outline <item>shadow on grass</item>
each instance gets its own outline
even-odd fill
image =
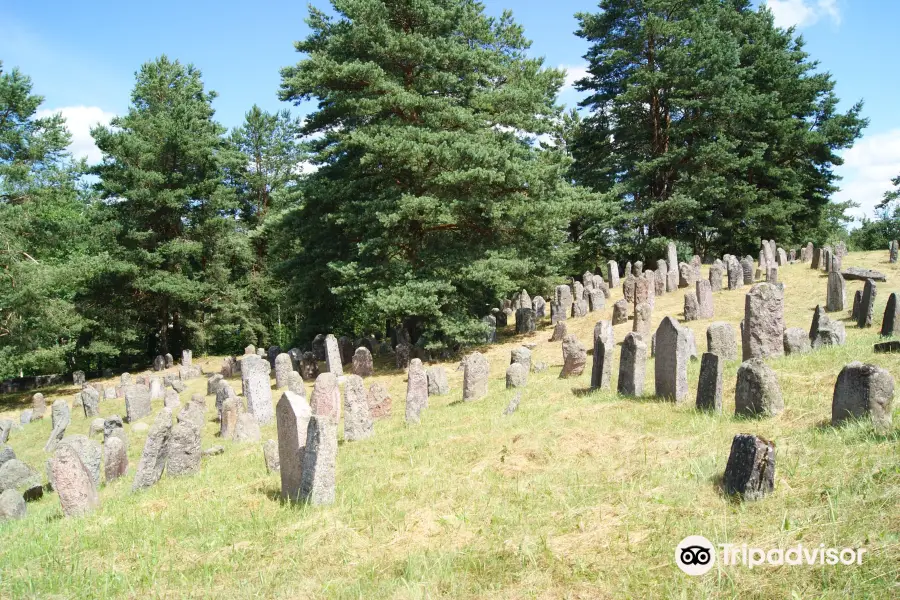
[[[740,494],[730,494],[726,491],[724,481],[724,473],[717,473],[709,478],[709,482],[713,485],[718,495],[724,500],[733,505],[739,505],[743,503],[743,500]]]

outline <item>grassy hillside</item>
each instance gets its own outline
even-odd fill
[[[887,265],[887,251],[847,255],[843,264],[877,268],[888,274],[888,283],[879,284],[875,327],[862,332],[847,320],[848,344],[805,355],[770,360],[783,389],[786,411],[775,419],[743,420],[733,417],[736,360],[725,367],[725,414],[712,415],[653,399],[652,358],[645,399],[623,399],[610,392],[589,392],[590,368],[578,379],[560,380],[561,343],[550,343],[549,320],[535,334],[521,338],[510,335],[486,350],[491,366],[490,394],[484,401],[461,403],[462,372],[448,362],[452,393],[432,398],[419,427],[404,425],[405,376],[380,359],[375,367],[394,400],[393,416],[377,423],[374,439],[339,446],[336,503],[329,507],[292,506],[278,501],[279,476],[266,474],[260,444],[238,445],[215,438],[214,401],[209,397],[203,447],[223,443],[226,453],[204,459],[201,475],[178,480],[164,477],[156,487],[134,495],[129,489],[145,437],[129,430],[129,475],[100,491],[102,507],[84,519],[63,519],[54,493],[29,505],[26,520],[0,524],[0,598],[305,598],[595,598],[599,597],[886,598],[900,596],[900,418],[895,401],[893,433],[878,437],[863,422],[836,429],[829,425],[833,385],[842,366],[856,359],[888,368],[900,384],[900,356],[872,354],[885,304],[900,277],[898,265]],[[716,544],[726,542],[769,548],[797,545],[868,548],[861,566],[723,567],[693,579],[674,566],[674,546],[689,534],[704,535]],[[741,504],[724,497],[719,485],[734,434],[756,432],[777,444],[776,491],[761,502]],[[825,301],[826,277],[799,263],[779,270],[785,286],[786,326],[808,328],[815,305]],[[511,348],[524,341],[537,343],[532,360],[547,362],[551,369],[531,375],[517,413],[501,416],[512,393],[503,388]],[[11,434],[10,443],[19,457],[43,472],[49,418]],[[714,294],[716,320],[741,322],[746,288]],[[588,348],[596,320],[609,318],[619,287],[605,310],[567,324]],[[654,328],[664,316],[682,313],[682,290],[656,299]],[[3,399],[8,419],[30,404],[30,393]],[[702,353],[708,320],[689,323]],[[103,415],[124,414],[123,400],[100,402]],[[89,421],[75,411],[69,433],[88,433]],[[690,393],[696,392],[699,361],[689,366]],[[206,380],[197,378],[181,396],[205,391]],[[631,322],[615,327],[617,343],[630,331]],[[847,308],[861,282],[848,282]],[[263,427],[263,439],[275,438],[275,427]],[[215,369],[219,359],[194,359]],[[71,400],[74,388],[58,392]]]

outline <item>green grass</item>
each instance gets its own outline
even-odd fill
[[[833,384],[842,366],[855,359],[884,366],[900,381],[900,356],[872,354],[879,327],[861,331],[848,322],[848,345],[771,361],[784,392],[786,411],[774,419],[738,420],[732,414],[737,360],[726,365],[724,415],[711,415],[651,398],[653,364],[648,364],[647,398],[623,399],[610,392],[581,393],[589,384],[589,369],[578,379],[560,380],[561,344],[549,342],[549,324],[528,339],[539,344],[532,358],[552,365],[547,372],[531,375],[518,411],[509,418],[501,415],[512,393],[504,389],[504,373],[516,336],[486,350],[492,367],[489,397],[461,404],[461,372],[448,362],[452,393],[432,399],[419,427],[404,426],[405,377],[379,359],[377,380],[385,384],[394,399],[393,416],[377,423],[373,440],[340,445],[337,498],[331,507],[294,506],[278,501],[279,478],[266,473],[260,445],[223,442],[225,454],[204,459],[201,475],[183,479],[163,478],[155,488],[134,495],[129,488],[145,437],[131,432],[129,476],[101,489],[101,509],[82,519],[64,519],[54,493],[29,505],[25,520],[0,524],[0,598],[306,598],[595,598],[599,597],[888,598],[900,596],[900,425],[895,405],[894,431],[880,437],[864,422],[833,429],[829,424]],[[817,546],[864,547],[869,550],[861,566],[722,567],[696,579],[680,573],[673,560],[676,543],[691,533],[713,540],[762,547]],[[742,504],[724,497],[719,486],[733,435],[743,432],[761,434],[777,444],[776,491],[763,501]],[[780,269],[786,288],[786,325],[808,328],[815,303],[824,303],[826,278],[804,264]],[[20,458],[42,470],[49,418],[11,434],[10,443]],[[887,263],[887,251],[846,256],[843,264],[873,267],[888,272],[889,282],[880,284],[876,308],[877,325],[900,269]],[[745,289],[715,294],[716,319],[740,323]],[[612,301],[605,311],[567,323],[587,346],[596,320],[610,318]],[[682,312],[683,290],[657,299],[653,321]],[[211,397],[203,447],[218,444]],[[702,353],[708,320],[690,323]],[[101,402],[102,414],[125,414],[122,400]],[[87,433],[90,421],[76,414],[68,433]],[[182,395],[183,402],[206,386],[199,378]],[[691,394],[696,391],[699,363],[690,364]],[[848,309],[861,282],[848,282]],[[27,407],[30,394],[6,400]],[[630,324],[615,327],[619,343]],[[275,438],[274,426],[263,429],[263,438]]]

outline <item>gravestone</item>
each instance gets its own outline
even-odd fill
[[[699,318],[699,304],[695,292],[689,292],[684,295],[684,301],[683,314],[685,322],[694,321]]]
[[[322,362],[327,360],[327,353],[325,343],[325,334],[317,334],[311,342],[311,350],[317,362]]]
[[[168,368],[173,368],[174,366],[174,358],[172,354],[167,352],[164,356],[165,362],[165,366],[168,370]]]
[[[546,314],[546,302],[544,298],[540,296],[535,296],[532,301],[534,312],[535,310],[535,315],[538,320],[545,318]]]
[[[271,423],[274,419],[274,414],[270,376],[270,365],[266,360],[245,361],[242,370],[242,379],[247,406],[247,411],[254,416],[259,424],[264,425]]]
[[[647,346],[640,334],[633,332],[626,335],[623,341],[620,357],[617,388],[618,393],[627,396],[638,397],[642,395],[645,378],[647,355]],[[595,353],[597,347],[595,343]]]
[[[84,371],[78,371],[73,372],[73,383],[76,387],[80,387],[84,385],[86,380]]]
[[[333,503],[335,498],[336,477],[337,439],[337,425],[335,421],[329,418],[313,414],[310,418],[307,429],[306,446],[303,457],[300,486],[298,497],[302,500],[312,505],[324,505]]]
[[[336,422],[339,417],[341,399],[339,385],[336,376],[332,373],[321,373],[316,379],[310,401],[310,407],[313,414],[320,417],[332,419]]]
[[[319,369],[317,360],[312,352],[304,352],[301,357],[299,366],[300,374],[304,381],[314,381],[319,375]]]
[[[104,420],[104,427],[103,431],[104,435],[104,444],[113,437],[116,437],[120,439],[127,445],[128,441],[125,433],[123,419],[117,415],[111,415]]]
[[[720,263],[715,263],[710,266],[708,278],[709,276],[710,292],[722,291],[723,268]]]
[[[585,368],[587,360],[587,354],[585,348],[574,335],[567,335],[562,342],[562,351],[564,364],[560,374],[560,378],[576,377],[582,374]]]
[[[488,391],[489,363],[487,359],[479,352],[473,352],[466,357],[464,363],[463,388],[463,401],[472,401],[477,400],[486,396]]]
[[[384,387],[379,383],[373,383],[369,388],[367,396],[367,401],[371,417],[375,419],[385,418],[390,416],[392,407],[392,399]]]
[[[608,281],[610,287],[616,287],[619,285],[620,281],[618,265],[616,261],[608,261],[608,275],[609,283]]]
[[[892,429],[892,405],[894,393],[894,381],[889,371],[874,365],[853,362],[842,368],[835,385],[832,406],[832,425],[838,425],[846,419],[870,418],[877,431],[887,433]]]
[[[44,451],[50,453],[54,452],[59,441],[63,439],[67,428],[70,422],[70,411],[68,405],[65,400],[60,399],[54,402],[51,408],[51,432],[47,442],[44,447]]]
[[[220,384],[220,382],[224,382],[224,377],[219,373],[210,376],[207,380],[207,395],[215,395]]]
[[[691,264],[687,263],[680,263],[678,267],[679,273],[679,281],[678,288],[686,288],[691,287],[694,283],[695,270]]]
[[[586,316],[589,311],[588,301],[584,300],[579,300],[572,303],[572,318],[580,318]],[[518,328],[518,322],[517,325],[517,333],[519,333]]]
[[[898,304],[896,293],[891,293],[888,299],[883,317],[882,326],[879,334],[884,337],[891,337],[900,333],[900,304]]]
[[[725,359],[717,354],[709,352],[703,354],[701,361],[696,400],[696,409],[720,413],[722,412],[722,394],[723,372]]]
[[[620,299],[613,305],[612,322],[614,326],[628,321],[628,302],[624,299]]]
[[[279,466],[281,481],[281,497],[286,500],[297,502],[301,483],[303,457],[305,452],[307,431],[312,412],[304,398],[290,392],[284,392],[276,407],[276,419],[277,429]]]
[[[709,281],[701,279],[695,283],[696,292],[696,296],[698,304],[698,319],[712,319],[714,312],[712,290]]]
[[[77,434],[65,436],[59,443],[56,452],[67,446],[73,448],[79,457],[95,488],[99,486],[100,482],[100,470],[102,458],[102,450],[100,444],[84,435]],[[52,475],[48,467],[48,477],[51,488],[56,489]]]
[[[181,365],[187,367],[192,367],[192,350],[184,349],[182,352],[182,356]]]
[[[338,377],[343,376],[342,360],[337,339],[332,334],[328,334],[325,338],[326,358],[327,367],[328,371]]]
[[[686,329],[681,327],[672,317],[666,316],[656,330],[655,349],[655,380],[656,396],[663,398],[672,399],[677,402],[683,402],[687,397],[688,392],[687,377],[687,364],[690,358],[690,348]]]
[[[783,411],[784,406],[783,399],[775,372],[760,358],[753,358],[743,362],[738,370],[735,394],[735,415],[740,416],[774,416]]]
[[[338,347],[342,365],[347,365],[351,363],[355,348],[351,339],[346,336],[341,336],[338,340]]]
[[[46,401],[44,395],[41,393],[35,393],[32,398],[32,415],[31,420],[33,421],[38,419],[42,419],[45,415],[46,409]]]
[[[867,328],[871,326],[873,316],[875,299],[877,294],[877,290],[875,282],[870,279],[865,282],[861,298],[857,320],[858,327],[863,328]]]
[[[567,333],[566,323],[562,321],[555,323],[553,332],[549,341],[552,342],[560,341],[564,338]]]
[[[125,443],[120,437],[113,436],[106,439],[103,446],[104,454],[104,471],[105,481],[109,483],[117,479],[126,473],[128,466],[128,462],[127,451]]]
[[[851,311],[851,318],[853,321],[857,321],[859,317],[860,308],[862,299],[862,290],[856,290],[854,295],[854,299]]]
[[[353,374],[362,377],[369,377],[373,375],[374,371],[372,354],[366,347],[360,346],[354,353],[352,360],[352,370]]]
[[[527,385],[528,371],[525,366],[519,363],[511,363],[506,370],[506,389],[525,387]]]
[[[407,369],[410,363],[411,349],[410,345],[403,343],[397,345],[395,348],[395,356],[396,368],[400,370]]]
[[[516,334],[526,334],[535,332],[536,320],[535,311],[531,308],[517,308],[515,322]],[[574,303],[573,307],[579,307],[585,305],[584,300],[580,300]],[[573,312],[573,316],[580,316],[575,314]]]
[[[492,344],[497,342],[497,323],[496,318],[492,315],[488,315],[482,318],[482,323],[485,327],[486,330],[484,339],[485,343]]]
[[[743,281],[744,285],[752,285],[754,280],[753,274],[754,268],[752,258],[746,257],[740,261],[740,263],[743,273]]]
[[[551,301],[550,305],[551,311],[551,324],[555,324],[566,320],[568,316],[565,309],[566,307],[555,301]]]
[[[280,472],[280,464],[277,443],[275,440],[269,439],[263,443],[263,455],[267,473]]]
[[[125,392],[126,422],[132,423],[150,414],[152,410],[151,403],[150,390],[148,386],[140,384],[126,385]]]
[[[288,376],[288,380],[287,389],[293,393],[297,394],[305,398],[306,394],[303,380],[299,373],[292,370]]]
[[[154,371],[161,371],[166,368],[165,357],[161,355],[157,355],[154,359],[153,363],[153,367]]]
[[[406,423],[417,424],[421,421],[421,413],[428,405],[428,381],[427,374],[420,359],[411,359],[408,370],[407,377],[407,390],[405,412]]]
[[[805,354],[811,351],[811,342],[808,332],[801,328],[787,328],[783,335],[783,345],[785,355]]]
[[[219,437],[226,439],[233,439],[238,418],[240,406],[237,397],[228,397],[222,404],[220,419],[220,428]]]
[[[567,285],[560,285],[555,287],[555,301],[562,307],[563,311],[567,314],[571,311],[571,307],[575,299],[573,297],[571,288]]]
[[[719,356],[724,360],[735,360],[738,358],[737,347],[734,328],[730,323],[724,322],[713,322],[707,329],[706,335],[707,339],[707,351]]]
[[[626,302],[630,304],[634,302],[636,282],[636,279],[630,271],[626,276],[622,284],[623,292],[623,297]]]
[[[357,375],[349,375],[346,380],[344,391],[344,440],[348,442],[357,441],[369,438],[374,434],[373,422],[369,410],[362,378]]]
[[[289,354],[285,353],[280,353],[274,358],[275,382],[275,388],[280,390],[287,388],[289,375],[293,370],[293,363]]]
[[[97,390],[90,386],[85,386],[81,392],[82,404],[84,412],[86,418],[92,418],[99,415],[100,394]]]
[[[261,441],[261,430],[257,418],[251,413],[247,412],[243,412],[238,415],[237,421],[235,425],[233,438],[235,442],[244,443],[253,443]]]
[[[651,331],[652,309],[649,303],[644,302],[636,305],[634,315],[632,331],[639,334],[645,339],[649,339]]]
[[[588,295],[589,311],[594,312],[599,311],[606,307],[606,297],[601,289],[591,289]]]
[[[764,358],[772,356],[782,356],[784,352],[783,345],[784,319],[784,299],[783,290],[778,286],[768,283],[760,283],[754,285],[745,298],[745,306],[744,325],[742,339],[743,350],[742,355],[744,361],[754,358]]]
[[[897,262],[898,258],[898,240],[891,240],[889,247],[889,263],[893,264]]]
[[[172,411],[164,407],[157,415],[147,437],[142,454],[132,486],[132,490],[135,491],[150,487],[159,481],[165,468],[168,457],[168,450],[172,427]]]
[[[99,499],[95,485],[75,448],[68,445],[61,445],[50,460],[48,470],[55,489],[58,495],[63,513],[66,517],[74,517],[87,515],[99,506]]]
[[[723,479],[723,486],[726,494],[741,496],[743,500],[752,501],[760,499],[774,491],[775,461],[775,444],[760,437],[748,434],[737,434],[733,440]]]
[[[593,336],[593,355],[591,377],[591,389],[610,389],[612,383],[611,379],[613,358],[615,345],[613,326],[610,321],[599,321],[595,326]]]
[[[446,371],[444,367],[440,366],[435,366],[427,369],[426,372],[428,387],[428,396],[440,396],[449,394],[450,389]]]
[[[839,272],[828,272],[827,289],[826,311],[831,312],[843,311],[845,302],[845,283],[843,278]]]
[[[183,476],[196,474],[200,471],[201,449],[201,441],[200,430],[190,421],[183,421],[176,424],[171,430],[166,467],[167,476]]]
[[[678,266],[677,249],[674,242],[669,242],[667,245],[667,257],[666,261],[668,266],[667,287],[667,292],[671,292],[678,288],[678,275],[679,271]]]

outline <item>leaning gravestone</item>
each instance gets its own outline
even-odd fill
[[[707,329],[707,351],[717,355],[726,360],[736,360],[738,356],[737,351],[737,347],[734,328],[730,323],[724,322],[713,322]]]
[[[875,282],[870,279],[865,282],[862,294],[857,321],[858,328],[866,328],[871,326],[873,316],[875,299],[877,294],[877,290]]]
[[[100,444],[84,435],[77,434],[64,437],[58,444],[57,451],[65,446],[73,448],[78,455],[95,488],[100,484],[100,472],[102,457],[102,450]],[[56,489],[54,480],[50,478],[51,487]]]
[[[337,377],[341,377],[343,374],[342,359],[338,342],[334,335],[329,334],[325,337],[326,359],[327,367],[328,371]]]
[[[820,305],[816,305],[809,333],[810,344],[812,349],[817,349],[822,347],[832,345],[837,346],[845,344],[846,335],[844,323],[837,320],[831,320]]]
[[[276,416],[279,460],[281,481],[281,497],[287,500],[297,501],[299,494],[302,475],[302,466],[306,445],[306,439],[309,422],[312,416],[311,410],[304,398],[290,392],[284,392],[276,407]]]
[[[549,341],[553,342],[560,341],[566,336],[567,330],[566,323],[562,321],[555,323],[553,332]]]
[[[689,340],[685,328],[680,327],[672,317],[668,316],[663,319],[656,332],[655,346],[655,387],[657,396],[681,402],[687,398],[688,391],[687,378],[687,364],[690,358]]]
[[[125,386],[125,395],[126,421],[132,423],[147,416],[152,413],[149,387],[145,385],[137,384]]]
[[[754,285],[745,298],[745,310],[742,340],[743,352],[743,360],[783,355],[784,309],[784,299],[783,290],[778,286],[768,283],[760,283]]]
[[[845,302],[845,283],[843,278],[839,272],[832,271],[828,273],[826,311],[831,312],[843,311]]]
[[[745,500],[749,501],[758,500],[774,491],[775,460],[775,444],[760,437],[748,434],[737,434],[733,440],[723,479],[723,486],[727,495],[739,495]]]
[[[428,385],[428,396],[440,396],[449,394],[450,389],[446,371],[444,367],[440,366],[429,367],[426,372]]]
[[[242,378],[244,393],[247,403],[247,411],[256,417],[257,422],[263,425],[271,423],[274,418],[274,412],[272,404],[272,395],[269,375],[271,367],[267,361],[259,359],[249,361],[245,359],[242,368]]]
[[[306,446],[303,457],[300,486],[298,497],[302,500],[312,505],[324,505],[333,503],[335,498],[336,477],[337,439],[337,425],[334,420],[314,414],[309,420],[306,439]]]
[[[357,375],[350,375],[346,378],[344,393],[344,441],[349,442],[370,438],[374,433],[373,422],[369,410],[362,378]]]
[[[845,366],[840,373],[835,385],[832,406],[832,425],[837,425],[847,419],[870,418],[876,429],[881,432],[890,432],[892,423],[892,405],[894,393],[894,380],[889,371],[874,365],[854,362]]]
[[[96,487],[75,448],[67,445],[61,445],[49,462],[49,469],[50,477],[58,494],[63,513],[67,517],[83,516],[91,512],[99,506],[99,499]]]
[[[562,351],[564,364],[560,374],[560,378],[576,377],[582,374],[585,368],[587,360],[587,356],[585,348],[574,335],[567,335],[562,342]]]
[[[647,346],[639,333],[631,332],[624,337],[621,351],[617,387],[617,392],[622,395],[637,397],[642,396],[645,378],[647,355]]]
[[[311,411],[315,415],[324,418],[328,418],[337,422],[339,417],[340,405],[340,391],[337,379],[335,375],[331,373],[323,373],[318,376],[315,382],[310,402]]]
[[[132,490],[135,491],[150,487],[157,483],[161,477],[164,470],[168,456],[169,441],[172,429],[172,411],[164,407],[157,415],[153,424],[148,434],[142,454],[132,486]]]
[[[782,412],[784,405],[782,395],[775,372],[760,358],[753,358],[744,362],[738,369],[735,393],[735,414],[739,416],[774,416]]]
[[[352,360],[352,370],[353,374],[362,377],[369,377],[373,375],[374,371],[372,354],[366,347],[360,346],[354,353]]]
[[[883,318],[880,335],[884,337],[891,337],[900,333],[900,303],[897,302],[897,293],[891,293],[888,299]]]
[[[783,345],[785,355],[805,354],[811,350],[811,344],[808,332],[801,328],[787,328],[783,335]]]
[[[51,424],[52,430],[44,449],[45,452],[51,452],[55,451],[58,442],[63,439],[66,429],[70,422],[70,410],[65,400],[60,399],[54,402],[51,409]]]
[[[127,451],[126,446],[123,440],[114,436],[106,440],[103,447],[104,453],[104,465],[105,481],[109,483],[124,475],[127,470],[128,464]]]
[[[285,353],[280,353],[274,358],[275,382],[275,387],[280,390],[287,388],[289,375],[293,370],[293,363],[289,354]]]
[[[201,450],[201,438],[199,429],[191,421],[183,421],[176,424],[171,430],[166,467],[167,476],[181,476],[197,474],[200,470]]]
[[[488,391],[489,362],[483,355],[478,352],[473,352],[465,358],[464,363],[463,388],[463,401],[470,401],[477,400],[486,396]]]
[[[697,409],[720,413],[722,412],[722,390],[724,358],[716,354],[708,352],[702,355],[696,400]]]

